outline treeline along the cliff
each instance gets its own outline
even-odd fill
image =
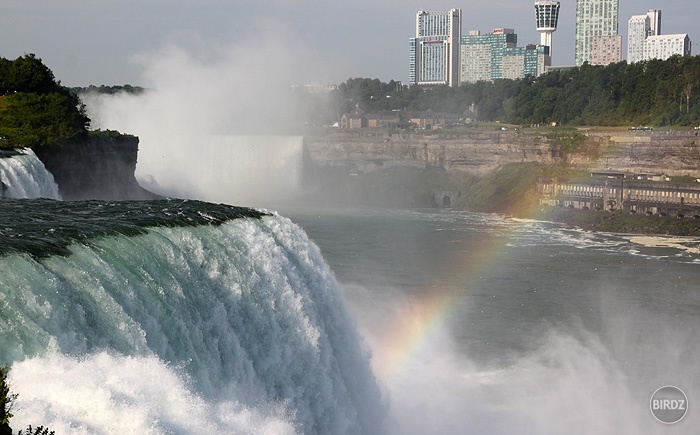
[[[76,94],[56,81],[53,72],[31,53],[13,60],[0,58],[0,146],[7,148],[52,146],[64,143],[84,135],[90,122],[83,105]]]
[[[613,126],[627,125],[686,126],[700,124],[700,56],[674,56],[666,60],[652,60],[629,64],[625,61],[605,66],[593,66],[586,64],[580,67],[550,71],[544,75],[514,80],[506,79],[463,84],[458,87],[441,86],[430,88],[408,87],[394,81],[384,83],[377,79],[352,78],[341,84],[323,103],[327,109],[312,112],[316,117],[313,121],[317,123],[334,122],[341,114],[351,112],[357,108],[369,113],[385,110],[437,111],[461,114],[473,104],[477,106],[479,119],[485,121],[500,121],[523,125],[550,123],[554,121],[564,125],[590,125]]]

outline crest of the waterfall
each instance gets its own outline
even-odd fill
[[[62,199],[57,185],[52,174],[46,168],[36,155],[31,149],[20,149],[16,155],[4,158],[0,158],[0,179],[3,183],[2,188],[2,193],[3,197],[22,199],[39,198]]]
[[[38,420],[60,433],[176,433],[180,434],[241,433],[380,434],[384,415],[380,391],[371,370],[369,355],[344,304],[340,287],[318,248],[293,221],[274,214],[255,217],[257,212],[195,201],[120,201],[111,204],[31,201],[21,207],[21,219],[0,207],[5,226],[0,234],[0,247],[11,242],[17,251],[0,257],[0,284],[4,288],[0,336],[0,356],[12,364],[11,381],[19,396],[15,420],[23,426]],[[38,244],[53,247],[69,244],[69,255],[31,256]],[[217,224],[196,224],[201,219],[212,222],[230,215],[240,216]],[[18,240],[26,231],[38,234],[33,240]],[[124,421],[125,413],[135,416]]]
[[[237,135],[169,136],[151,136],[146,134],[141,136],[136,176],[140,184],[147,189],[162,195],[238,205],[250,205],[255,206],[280,203],[292,200],[300,194],[301,186],[303,136]]]

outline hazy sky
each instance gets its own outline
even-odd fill
[[[150,60],[175,47],[204,62],[215,61],[222,51],[269,49],[270,73],[282,77],[290,83],[341,83],[351,76],[408,81],[408,39],[414,34],[415,14],[418,10],[441,11],[456,7],[463,9],[463,34],[472,29],[488,32],[497,27],[515,28],[520,46],[540,41],[534,25],[534,0],[459,1],[451,0],[357,0],[350,2],[327,0],[272,0],[267,2],[246,0],[3,0],[0,9],[0,56],[11,59],[26,53],[36,53],[64,85],[73,86],[130,84],[145,85],[144,72],[150,64]],[[620,0],[620,34],[626,35],[628,18],[652,8],[662,9],[662,33],[688,33],[692,41],[700,43],[700,2],[696,0]],[[573,61],[575,0],[562,0],[559,27],[553,38],[554,65],[571,65]],[[274,57],[290,55],[300,61],[293,64],[282,62],[275,68]]]

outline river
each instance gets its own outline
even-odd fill
[[[691,403],[700,392],[697,337],[700,332],[700,240],[692,239],[585,233],[546,222],[509,219],[502,216],[438,210],[404,210],[298,209],[287,212],[309,234],[340,281],[360,329],[373,351],[372,367],[387,390],[395,433],[651,433],[668,429],[650,413],[650,397],[659,386],[674,385],[683,390]],[[691,407],[687,416],[672,428],[684,434],[699,423]]]

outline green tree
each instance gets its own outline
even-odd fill
[[[686,125],[700,122],[700,61],[698,56],[674,56],[666,60],[652,60],[629,64],[625,61],[605,66],[585,65],[565,70],[555,70],[537,77],[527,77],[516,80],[500,80],[465,83],[456,88],[445,86],[404,88],[395,82],[383,83],[377,79],[357,78],[348,80],[339,86],[338,91],[327,96],[331,101],[325,104],[337,117],[358,107],[368,113],[384,110],[403,110],[420,111],[429,110],[462,114],[472,103],[478,105],[479,120],[490,121],[501,120],[518,124],[546,123],[557,120],[561,125]]]
[[[75,93],[62,86],[55,79],[52,71],[33,54],[29,54],[12,61],[0,58],[0,123],[0,136],[4,138],[0,143],[6,147],[31,147],[55,145],[85,134],[90,121],[85,112],[85,108]]]
[[[33,93],[47,93],[59,90],[60,84],[56,82],[53,72],[38,58],[33,54],[27,54],[16,59],[8,64],[3,72],[5,76],[4,84],[4,88],[0,89],[4,93],[17,92],[19,91]]]
[[[18,435],[54,435],[55,433],[54,431],[50,431],[49,429],[42,426],[41,426],[34,428],[30,425],[29,425],[25,432],[21,430],[18,433]]]
[[[9,421],[13,416],[11,412],[13,403],[17,396],[16,394],[11,394],[7,378],[9,368],[6,364],[5,366],[0,366],[0,435],[12,435],[12,430],[9,425]]]
[[[84,134],[90,121],[78,99],[72,94],[64,94],[56,92],[45,94],[39,94],[19,92],[6,97],[8,109],[0,114],[0,136],[5,136],[9,147],[32,147],[56,145]]]

